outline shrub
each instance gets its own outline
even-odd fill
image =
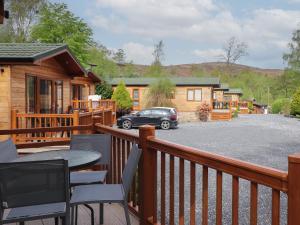
[[[174,96],[175,90],[175,86],[170,80],[166,78],[162,78],[151,84],[147,93],[147,98],[146,107],[175,107],[172,101],[172,99]]]
[[[288,115],[290,112],[290,99],[286,98],[279,98],[281,99],[277,99],[273,102],[272,107],[272,113],[276,114],[281,113],[286,114],[284,115]]]
[[[131,109],[132,105],[132,101],[129,93],[126,88],[125,84],[122,80],[118,85],[114,91],[111,99],[116,101],[117,109],[120,112],[127,111]]]
[[[209,104],[207,103],[203,103],[199,106],[198,111],[198,113],[200,121],[207,122],[209,117],[209,113],[211,112],[211,108]]]
[[[248,108],[250,112],[251,113],[254,109],[253,102],[251,101],[249,102],[248,103]]]
[[[233,118],[237,118],[238,116],[238,114],[239,110],[237,109],[233,112],[232,116]]]
[[[291,114],[294,115],[300,115],[300,87],[294,94],[292,98],[291,105]]]
[[[113,91],[112,87],[105,82],[104,83],[98,84],[97,83],[95,92],[97,95],[101,95],[101,98],[104,99],[111,99],[113,92]]]

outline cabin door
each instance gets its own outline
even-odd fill
[[[42,79],[36,76],[26,75],[26,113],[39,113],[43,114],[58,113],[63,113],[63,81],[57,81],[45,79]]]

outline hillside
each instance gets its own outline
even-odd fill
[[[242,72],[251,72],[256,73],[262,75],[266,75],[271,77],[278,76],[282,74],[283,70],[277,69],[265,69],[253,67],[237,64],[233,64],[228,67],[226,63],[220,62],[206,62],[208,63],[192,64],[185,64],[175,65],[163,66],[163,67],[167,74],[169,74],[175,76],[190,76],[201,73],[210,75],[218,72],[219,71],[225,72],[225,71],[231,74],[232,75],[236,75]],[[137,74],[143,75],[146,73],[147,69],[150,66],[144,65],[139,65],[135,64],[134,67]]]

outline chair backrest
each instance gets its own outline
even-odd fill
[[[128,193],[130,189],[132,182],[138,166],[139,160],[141,156],[142,150],[138,148],[137,144],[133,144],[132,148],[129,155],[127,162],[123,171],[122,178],[122,182],[125,194],[125,198],[127,198]]]
[[[69,175],[68,162],[62,159],[58,160],[36,161],[26,162],[22,162],[0,163],[0,193],[1,209],[28,206],[61,202],[65,202],[67,207],[69,206]]]
[[[5,162],[9,162],[17,158],[17,151],[16,147],[11,138],[8,139],[4,141],[0,142],[0,163]]]
[[[90,150],[94,151],[99,152],[101,153],[101,157],[98,163],[96,164],[103,164],[108,165],[110,164],[111,154],[111,135],[107,134],[84,134],[80,135],[72,135],[71,140],[70,146],[70,150]]]

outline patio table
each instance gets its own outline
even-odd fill
[[[54,150],[36,153],[35,153],[17,158],[17,159],[13,160],[13,162],[18,162],[35,161],[46,160],[63,159],[68,161],[68,165],[70,170],[79,169],[87,166],[92,165],[98,161],[101,157],[101,153],[90,150],[76,150],[71,149],[73,150]]]

